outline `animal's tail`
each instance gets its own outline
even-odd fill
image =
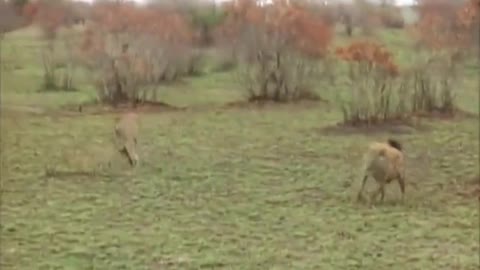
[[[392,147],[400,151],[402,151],[403,148],[401,143],[397,140],[395,139],[389,138],[387,141],[388,144]]]

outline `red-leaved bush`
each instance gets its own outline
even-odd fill
[[[412,32],[419,42],[424,45],[429,49],[433,50],[448,49],[465,49],[475,45],[475,37],[478,36],[479,10],[479,0],[468,0],[462,6],[455,1],[443,0],[419,0],[418,9],[420,18],[418,22],[414,27]]]
[[[313,91],[314,80],[318,75],[318,60],[322,60],[334,35],[330,25],[324,21],[322,17],[310,12],[307,8],[299,3],[293,4],[286,1],[276,1],[271,5],[259,6],[252,0],[240,0],[230,4],[226,8],[228,17],[218,30],[227,45],[236,49],[236,54],[244,63],[240,78],[243,85],[246,85],[246,92],[249,100],[262,100],[285,101],[314,97]]]
[[[336,48],[336,53],[337,57],[345,62],[348,68],[348,99],[340,95],[339,104],[344,117],[344,123],[354,125],[368,124],[368,125],[403,119],[407,116],[405,89],[405,85],[396,83],[399,72],[398,68],[390,52],[382,46],[376,43],[368,41],[354,41],[349,46]]]
[[[458,68],[469,53],[478,49],[480,0],[467,0],[462,3],[448,0],[418,0],[419,21],[413,27],[412,32],[418,43],[424,50],[417,51],[428,55],[422,58],[420,53],[416,59],[425,59],[420,61],[411,69],[415,73],[413,77],[414,84],[412,88],[416,94],[412,97],[413,110],[422,113],[440,112],[446,114],[452,114],[456,111],[454,90],[459,88],[459,84],[462,80],[459,76]]]
[[[157,6],[142,7],[131,3],[118,3],[108,2],[95,4],[91,22],[87,25],[81,50],[85,58],[85,64],[97,74],[96,84],[100,100],[108,103],[141,102],[149,100],[156,100],[157,88],[160,83],[175,80],[180,76],[198,73],[199,56],[192,47],[193,34],[187,21],[173,9]]]
[[[33,24],[39,27],[46,41],[46,46],[42,48],[41,54],[44,71],[44,80],[42,90],[64,90],[69,91],[74,90],[73,81],[73,62],[71,40],[73,38],[67,37],[63,39],[64,50],[68,56],[60,57],[57,49],[58,45],[58,36],[62,28],[68,28],[72,25],[71,16],[72,12],[71,7],[67,2],[52,0],[38,0],[24,5],[22,10],[23,16],[29,24]]]

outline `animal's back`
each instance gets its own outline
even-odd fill
[[[402,199],[405,191],[405,175],[404,158],[401,144],[397,141],[390,139],[385,142],[373,142],[368,145],[368,150],[365,154],[364,167],[364,174],[362,184],[357,197],[360,199],[367,180],[369,176],[375,179],[379,185],[379,189],[372,195],[372,199],[376,197],[379,193],[381,197],[382,202],[385,194],[385,185],[396,179],[401,187]]]
[[[114,130],[115,134],[115,143],[120,150],[125,147],[132,148],[136,145],[137,141],[138,133],[138,117],[136,113],[130,112],[125,114],[124,114],[117,118]]]
[[[374,156],[383,156],[390,160],[399,160],[397,159],[403,160],[403,153],[399,150],[398,149],[393,147],[389,144],[387,143],[374,142],[369,145],[369,152]]]
[[[121,140],[127,141],[132,139],[136,139],[136,138],[138,134],[138,117],[136,113],[130,112],[123,115],[118,119],[117,118],[117,122],[115,126],[115,132],[118,138]]]
[[[137,152],[137,148],[138,124],[138,117],[136,113],[131,112],[123,115],[116,119],[116,122],[114,130],[115,136],[115,144],[118,150],[122,153],[127,155],[129,160],[132,165],[137,165],[139,158]]]
[[[398,150],[387,143],[374,142],[369,145],[369,149],[366,155],[365,165],[365,169],[376,175],[377,177],[382,178],[388,174],[393,173],[402,169],[404,165],[403,153]]]

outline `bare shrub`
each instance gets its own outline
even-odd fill
[[[249,49],[253,50],[246,53],[251,54],[256,53],[256,56],[251,56],[250,63],[243,66],[240,70],[240,82],[245,84],[245,88],[247,96],[250,101],[267,100],[282,102],[293,100],[312,99],[316,97],[312,91],[314,83],[314,79],[317,78],[318,70],[316,61],[309,60],[290,48],[281,38],[275,39],[257,30],[252,29],[249,34],[254,41],[255,46]]]
[[[61,36],[61,40],[63,44],[65,55],[64,53],[63,60],[64,66],[62,72],[61,89],[68,91],[72,91],[76,90],[74,82],[75,74],[76,66],[77,68],[78,57],[75,53],[75,46],[78,41],[76,32],[69,29]]]
[[[245,85],[245,93],[250,101],[267,100],[281,102],[304,99],[312,99],[317,98],[313,90],[314,81],[320,74],[318,68],[320,64],[318,60],[323,58],[332,36],[331,29],[321,18],[310,13],[301,5],[286,4],[279,2],[264,8],[259,7],[249,1],[241,1],[238,6],[233,6],[227,18],[227,26],[235,36],[232,40],[232,45],[237,47],[242,64],[239,73],[240,82]]]
[[[174,81],[184,76],[200,75],[203,62],[203,54],[192,47],[193,35],[188,23],[181,15],[166,7],[153,5],[146,8],[127,3],[103,3],[96,6],[91,23],[85,32],[82,51],[85,56],[84,64],[89,67],[93,74],[97,77],[96,84],[100,101],[114,105],[127,102],[138,103],[149,101],[157,101],[157,91],[160,84]]]
[[[480,21],[478,0],[471,0],[463,2],[443,0],[420,0],[418,5],[419,15],[419,22],[411,29],[414,37],[424,47],[429,50],[458,49],[466,50],[478,46],[478,26]]]
[[[73,36],[67,34],[59,40],[59,35],[61,31],[62,27],[66,27],[67,33],[71,24],[69,20],[71,14],[71,10],[68,4],[58,1],[47,1],[43,0],[27,4],[24,9],[24,15],[31,21],[40,27],[46,42],[41,51],[41,59],[43,67],[44,78],[42,90],[61,90],[70,91],[75,90],[73,83],[74,72],[73,48],[72,44],[73,40]],[[60,56],[63,51],[67,53],[62,57]],[[60,67],[63,71],[59,72]],[[61,44],[57,43],[62,40]]]
[[[419,52],[427,55],[426,59],[420,61],[410,72],[412,72],[414,93],[412,97],[412,108],[415,113],[428,113],[439,112],[443,114],[453,114],[456,110],[454,89],[458,88],[461,81],[459,67],[473,51],[478,48],[478,27],[480,6],[478,0],[458,1],[436,0],[418,0],[419,22],[412,28],[411,32],[419,45]],[[421,54],[417,54],[417,59],[422,59]]]
[[[442,54],[430,54],[424,59],[418,54],[419,61],[400,74],[389,52],[377,44],[366,42],[354,42],[350,46],[337,49],[336,53],[340,59],[345,60],[348,66],[348,93],[344,96],[339,96],[339,105],[344,117],[344,123],[352,125],[368,125],[379,124],[394,121],[406,121],[413,115],[424,115],[428,116],[437,113],[444,115],[453,115],[457,110],[455,98],[455,89],[460,87],[460,74],[458,70],[461,59],[458,54],[447,51]]]
[[[411,88],[413,91],[411,97],[411,109],[413,113],[422,114],[440,113],[450,115],[454,114],[456,109],[455,89],[461,87],[459,77],[457,58],[454,54],[444,54],[440,55],[431,56],[419,63],[411,70],[409,75],[411,80]]]
[[[348,92],[346,96],[339,95],[339,105],[343,114],[344,123],[354,125],[358,125],[365,124],[369,125],[404,119],[408,114],[407,102],[405,93],[407,86],[404,82],[399,82],[397,78],[398,72],[397,68],[390,53],[380,45],[374,43],[358,41],[344,48],[338,48],[336,53],[339,58],[346,61],[348,68]]]
[[[213,66],[213,71],[219,72],[223,72],[230,71],[237,67],[238,61],[238,56],[237,56],[235,48],[231,46],[219,46],[215,48],[215,56],[216,62],[214,68]]]

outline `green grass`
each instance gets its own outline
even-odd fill
[[[132,172],[124,161],[115,158],[111,170],[100,166],[111,157],[112,115],[84,115],[72,117],[57,115],[34,115],[6,110],[2,111],[2,160],[1,251],[0,262],[3,269],[310,269],[478,269],[479,234],[478,197],[465,195],[476,187],[471,180],[478,175],[478,119],[461,119],[454,121],[424,120],[430,129],[401,135],[389,133],[330,135],[321,130],[342,120],[336,108],[328,105],[311,106],[293,105],[271,106],[261,109],[221,109],[220,104],[239,99],[239,85],[225,72],[186,80],[183,84],[165,87],[162,98],[175,105],[204,106],[202,110],[142,114],[140,146],[141,165]],[[363,152],[370,141],[384,139],[392,134],[405,144],[409,181],[418,183],[418,190],[408,185],[404,204],[398,203],[399,189],[394,183],[387,187],[386,203],[368,207],[353,200],[360,183],[359,169]],[[3,85],[2,105],[34,105],[45,109],[89,99],[93,92],[86,81],[81,86],[82,91],[75,93],[35,93],[41,69],[25,56],[24,69],[11,71]],[[471,83],[458,92],[462,107],[472,111],[478,110],[478,94]],[[34,44],[34,37],[20,32],[7,38],[7,48],[13,44]],[[45,177],[46,168],[79,173]],[[86,176],[80,172],[97,171],[98,175]]]

